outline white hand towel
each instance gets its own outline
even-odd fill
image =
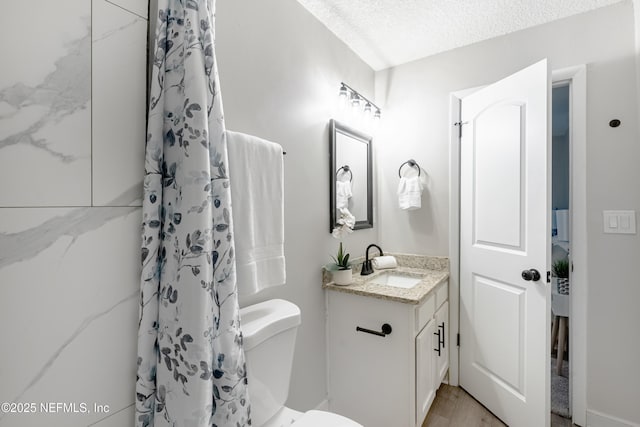
[[[379,256],[373,258],[372,263],[374,269],[388,269],[397,267],[397,259],[393,256]]]
[[[421,208],[421,196],[423,188],[419,175],[412,177],[402,177],[400,180],[397,192],[398,195],[399,207],[404,210],[412,210]]]
[[[352,195],[351,181],[336,181],[336,209],[348,208],[348,202]]]
[[[237,283],[239,295],[252,295],[268,287],[285,284],[286,278],[284,248],[284,226],[283,151],[281,145],[246,134],[226,131],[229,162],[229,171],[236,260]]]

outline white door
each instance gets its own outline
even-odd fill
[[[549,264],[550,232],[550,191],[548,114],[550,99],[550,81],[547,61],[544,60],[462,99],[461,110],[462,132],[460,151],[460,385],[508,425],[515,427],[549,427],[549,380],[550,288],[546,283]],[[535,278],[533,270],[537,270],[541,277]]]

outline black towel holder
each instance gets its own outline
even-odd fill
[[[398,171],[399,177],[402,177],[401,171],[403,167],[403,166],[408,164],[411,167],[416,167],[418,170],[418,176],[422,175],[421,174],[421,169],[417,162],[413,159],[410,159],[401,164]]]
[[[345,174],[347,171],[350,175],[350,182],[352,182],[353,178],[353,174],[349,166],[347,165],[345,165],[341,167],[336,171],[336,179],[341,170],[343,170]]]

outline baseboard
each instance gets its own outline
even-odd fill
[[[587,412],[587,420],[586,427],[640,427],[640,424],[635,423],[618,418],[610,415],[595,411],[589,410]]]
[[[325,411],[329,411],[329,408],[328,399],[326,398],[318,404],[314,409],[316,410]]]

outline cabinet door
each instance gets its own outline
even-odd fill
[[[435,378],[435,389],[438,389],[447,372],[449,365],[449,344],[448,340],[449,328],[449,321],[448,317],[449,313],[448,306],[448,300],[436,311],[435,318],[435,333],[440,333],[440,335],[434,335],[434,349],[440,348],[440,352],[435,352],[435,367],[436,371]],[[441,343],[437,343],[439,339]]]
[[[412,343],[414,338],[409,320],[410,309],[406,304],[356,295],[330,291],[329,297],[328,328],[328,375],[329,407],[331,411],[350,418],[367,427],[414,427],[415,410],[413,359],[414,353]],[[392,326],[392,334],[380,336],[356,330],[357,327],[380,331],[384,322]]]
[[[421,426],[435,397],[435,370],[434,361],[435,357],[434,346],[435,320],[431,319],[426,325],[420,333],[416,337],[416,426]]]

